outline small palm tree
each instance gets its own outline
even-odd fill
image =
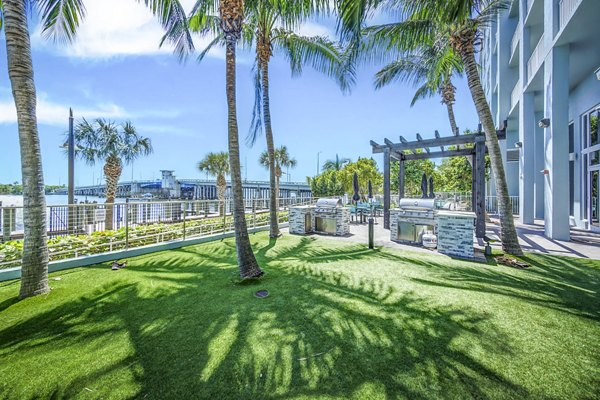
[[[84,118],[76,124],[74,132],[76,148],[75,149],[76,155],[87,163],[93,165],[100,162],[104,163],[103,169],[106,181],[106,201],[107,207],[105,225],[107,230],[113,230],[113,206],[120,176],[124,165],[129,164],[139,157],[151,154],[153,150],[150,139],[140,136],[130,121],[120,125],[100,118],[90,123]]]
[[[286,146],[281,146],[275,149],[274,156],[275,167],[274,168],[276,180],[275,189],[275,193],[276,197],[280,197],[279,196],[280,179],[283,173],[282,168],[295,168],[297,164],[296,159],[292,158],[289,154],[288,150]],[[270,159],[268,151],[263,151],[260,156],[259,163],[266,168],[270,170]]]
[[[323,164],[322,169],[324,171],[339,171],[343,169],[345,165],[349,164],[352,161],[348,158],[340,158],[337,153],[335,158],[336,159],[328,160]]]
[[[84,0],[0,0],[0,30],[4,29],[6,47],[8,59],[7,67],[16,108],[19,140],[20,144],[24,207],[23,217],[24,225],[24,241],[23,248],[20,299],[48,292],[48,255],[46,225],[46,208],[41,154],[37,123],[36,106],[37,100],[31,54],[31,47],[28,22],[35,19],[28,13],[38,11],[42,32],[45,36],[60,42],[69,42],[74,39],[76,31],[85,15]],[[181,57],[194,46],[187,30],[187,18],[178,0],[143,0],[146,5],[160,21],[162,25],[170,33],[163,40],[174,44],[176,53]]]
[[[249,238],[245,216],[245,211],[242,187],[238,124],[237,117],[236,84],[236,52],[237,44],[241,37],[245,14],[244,0],[197,0],[191,14],[191,20],[210,21],[212,28],[217,30],[225,43],[226,55],[226,91],[228,114],[228,141],[231,184],[233,199],[233,211],[238,267],[242,278],[260,277],[264,273],[260,268],[253,252]],[[177,34],[176,30],[167,33],[172,36]]]
[[[216,153],[210,152],[197,165],[199,170],[203,172],[206,172],[210,175],[216,177],[217,195],[220,205],[220,215],[224,215],[225,211],[225,197],[227,185],[226,177],[230,172],[229,156],[227,152],[220,152]]]
[[[354,80],[354,72],[345,62],[343,49],[336,43],[325,37],[319,36],[310,37],[299,35],[294,32],[305,19],[314,11],[325,9],[327,5],[324,1],[302,0],[263,0],[259,1],[246,1],[246,18],[242,32],[242,42],[245,47],[255,49],[254,81],[255,85],[255,102],[251,127],[247,140],[252,146],[264,128],[269,158],[270,184],[270,237],[279,237],[279,229],[277,221],[277,193],[275,173],[275,148],[271,116],[269,90],[269,65],[275,51],[280,51],[288,58],[293,75],[300,74],[304,65],[309,65],[315,69],[335,79],[343,90],[348,90]],[[214,35],[213,40],[201,54],[200,61],[212,47],[225,44],[224,36],[214,18],[208,18],[203,14],[196,14],[190,17],[190,29],[194,31]]]

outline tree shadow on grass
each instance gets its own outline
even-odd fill
[[[9,373],[2,396],[26,398],[44,397],[67,398],[81,396],[92,397],[282,399],[299,396],[340,398],[399,397],[420,398],[449,397],[489,397],[525,398],[533,395],[489,366],[466,347],[455,344],[465,340],[490,356],[510,356],[513,352],[506,337],[492,325],[489,316],[472,309],[434,303],[411,292],[401,292],[379,279],[357,278],[343,271],[318,269],[314,266],[346,260],[391,260],[420,263],[440,274],[452,273],[434,262],[381,252],[365,251],[360,245],[329,249],[317,246],[312,238],[303,238],[291,246],[269,244],[256,250],[259,261],[270,273],[262,283],[272,292],[265,300],[253,297],[256,287],[230,284],[229,277],[236,269],[235,248],[231,243],[184,248],[132,260],[119,277],[98,290],[35,315],[0,331],[0,359],[18,350],[19,359],[12,358],[14,372],[26,365],[33,376],[38,368],[55,368],[54,379],[23,392],[22,381]],[[475,275],[476,270],[462,268],[453,284],[467,285],[476,282],[479,289],[491,282],[500,290],[516,283]]]

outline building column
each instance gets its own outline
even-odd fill
[[[550,119],[550,126],[544,130],[545,168],[548,172],[545,176],[545,187],[544,191],[545,201],[545,233],[548,238],[560,240],[570,240],[569,213],[569,192],[568,187],[569,179],[568,156],[569,143],[568,138],[569,108],[569,46],[560,46],[551,49],[544,64],[544,103],[545,117]]]
[[[535,122],[534,131],[535,135],[534,142],[535,149],[534,186],[534,192],[535,204],[534,215],[536,219],[544,220],[544,210],[545,206],[544,197],[544,184],[545,178],[544,174],[539,171],[545,170],[544,143],[544,130],[537,125],[537,122],[543,118],[543,112],[539,112],[535,114]]]
[[[519,167],[519,219],[522,224],[532,224],[534,220],[534,176],[535,139],[534,130],[535,119],[534,102],[534,92],[523,92],[519,105],[520,118],[519,121],[519,141],[522,145],[520,150]]]

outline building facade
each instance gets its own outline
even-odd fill
[[[600,109],[600,0],[513,0],[509,9],[503,12],[484,32],[480,62],[482,82],[497,125],[508,119],[507,139],[501,142],[510,195],[519,197],[519,217],[522,223],[531,223],[536,219],[544,220],[546,236],[553,239],[569,240],[571,226],[600,231],[600,135],[598,129]],[[489,190],[493,194],[493,183]]]

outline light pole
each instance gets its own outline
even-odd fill
[[[319,175],[320,169],[320,163],[319,158],[320,160],[320,155],[322,152],[323,151],[319,151],[317,154],[317,175]]]
[[[71,108],[69,110],[69,125],[68,148],[68,203],[70,206],[74,204],[74,162],[75,154],[74,131],[74,125],[73,112]]]

